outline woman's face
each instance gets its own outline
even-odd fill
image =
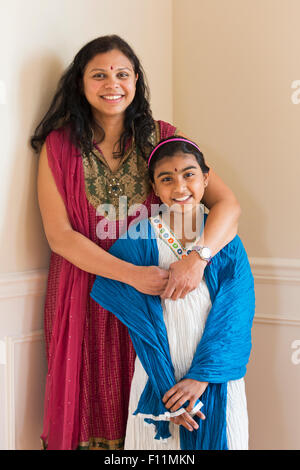
[[[171,157],[166,156],[155,165],[154,174],[154,182],[153,186],[154,190],[164,204],[171,208],[175,212],[182,212],[186,213],[195,208],[200,204],[202,198],[208,181],[208,174],[203,173],[194,155],[179,152]]]
[[[133,65],[127,57],[117,49],[105,53],[97,54],[86,66],[83,77],[83,86],[85,97],[90,104],[95,118],[99,120],[104,117],[124,115],[126,108],[130,105],[134,98],[136,89],[136,82],[138,78],[134,71]]]

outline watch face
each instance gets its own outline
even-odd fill
[[[209,248],[205,247],[204,246],[201,252],[201,256],[203,256],[205,258],[209,258],[211,255],[211,250]]]

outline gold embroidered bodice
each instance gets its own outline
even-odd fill
[[[95,209],[104,204],[111,204],[115,207],[117,221],[119,218],[119,197],[127,197],[127,209],[135,204],[142,204],[146,199],[152,190],[148,175],[147,161],[138,153],[133,139],[131,144],[123,156],[118,169],[113,172],[109,167],[99,148],[95,146],[93,152],[88,155],[83,155],[83,163],[85,182],[85,188],[87,199]],[[154,147],[160,139],[160,131],[158,122],[155,121],[155,129],[152,133],[149,140]]]

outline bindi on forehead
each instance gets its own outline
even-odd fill
[[[113,70],[113,66],[112,67],[111,65],[110,70]]]

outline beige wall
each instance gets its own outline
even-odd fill
[[[250,449],[300,449],[299,427],[300,415],[299,397],[300,385],[300,361],[292,361],[293,343],[300,339],[300,311],[299,292],[300,284],[299,201],[300,149],[299,130],[300,120],[299,87],[300,30],[299,26],[300,0],[174,0],[173,43],[174,50],[173,73],[174,105],[174,122],[188,135],[200,144],[209,163],[234,191],[243,207],[239,232],[247,248],[255,278],[257,303],[253,334],[253,349],[246,379],[250,426]]]
[[[299,139],[300,105],[293,104],[291,97],[294,91],[291,87],[293,81],[300,79],[299,61],[300,53],[300,32],[299,28],[300,2],[296,0],[189,0],[174,0],[174,120],[181,128],[201,145],[210,164],[224,179],[235,192],[242,206],[243,212],[239,229],[251,257],[300,258],[299,232],[300,228],[299,207],[300,143]]]
[[[150,84],[154,117],[172,121],[172,5],[171,0],[117,0],[113,2],[109,0],[12,0],[8,2],[1,0],[0,38],[1,50],[0,103],[1,155],[0,234],[1,257],[0,272],[4,273],[30,270],[48,266],[48,246],[44,237],[37,203],[35,187],[37,164],[37,159],[29,148],[28,139],[48,106],[59,78],[64,68],[69,64],[80,47],[93,38],[106,34],[119,34],[131,44],[139,57],[145,69]],[[6,87],[6,99],[3,99],[3,87]]]

